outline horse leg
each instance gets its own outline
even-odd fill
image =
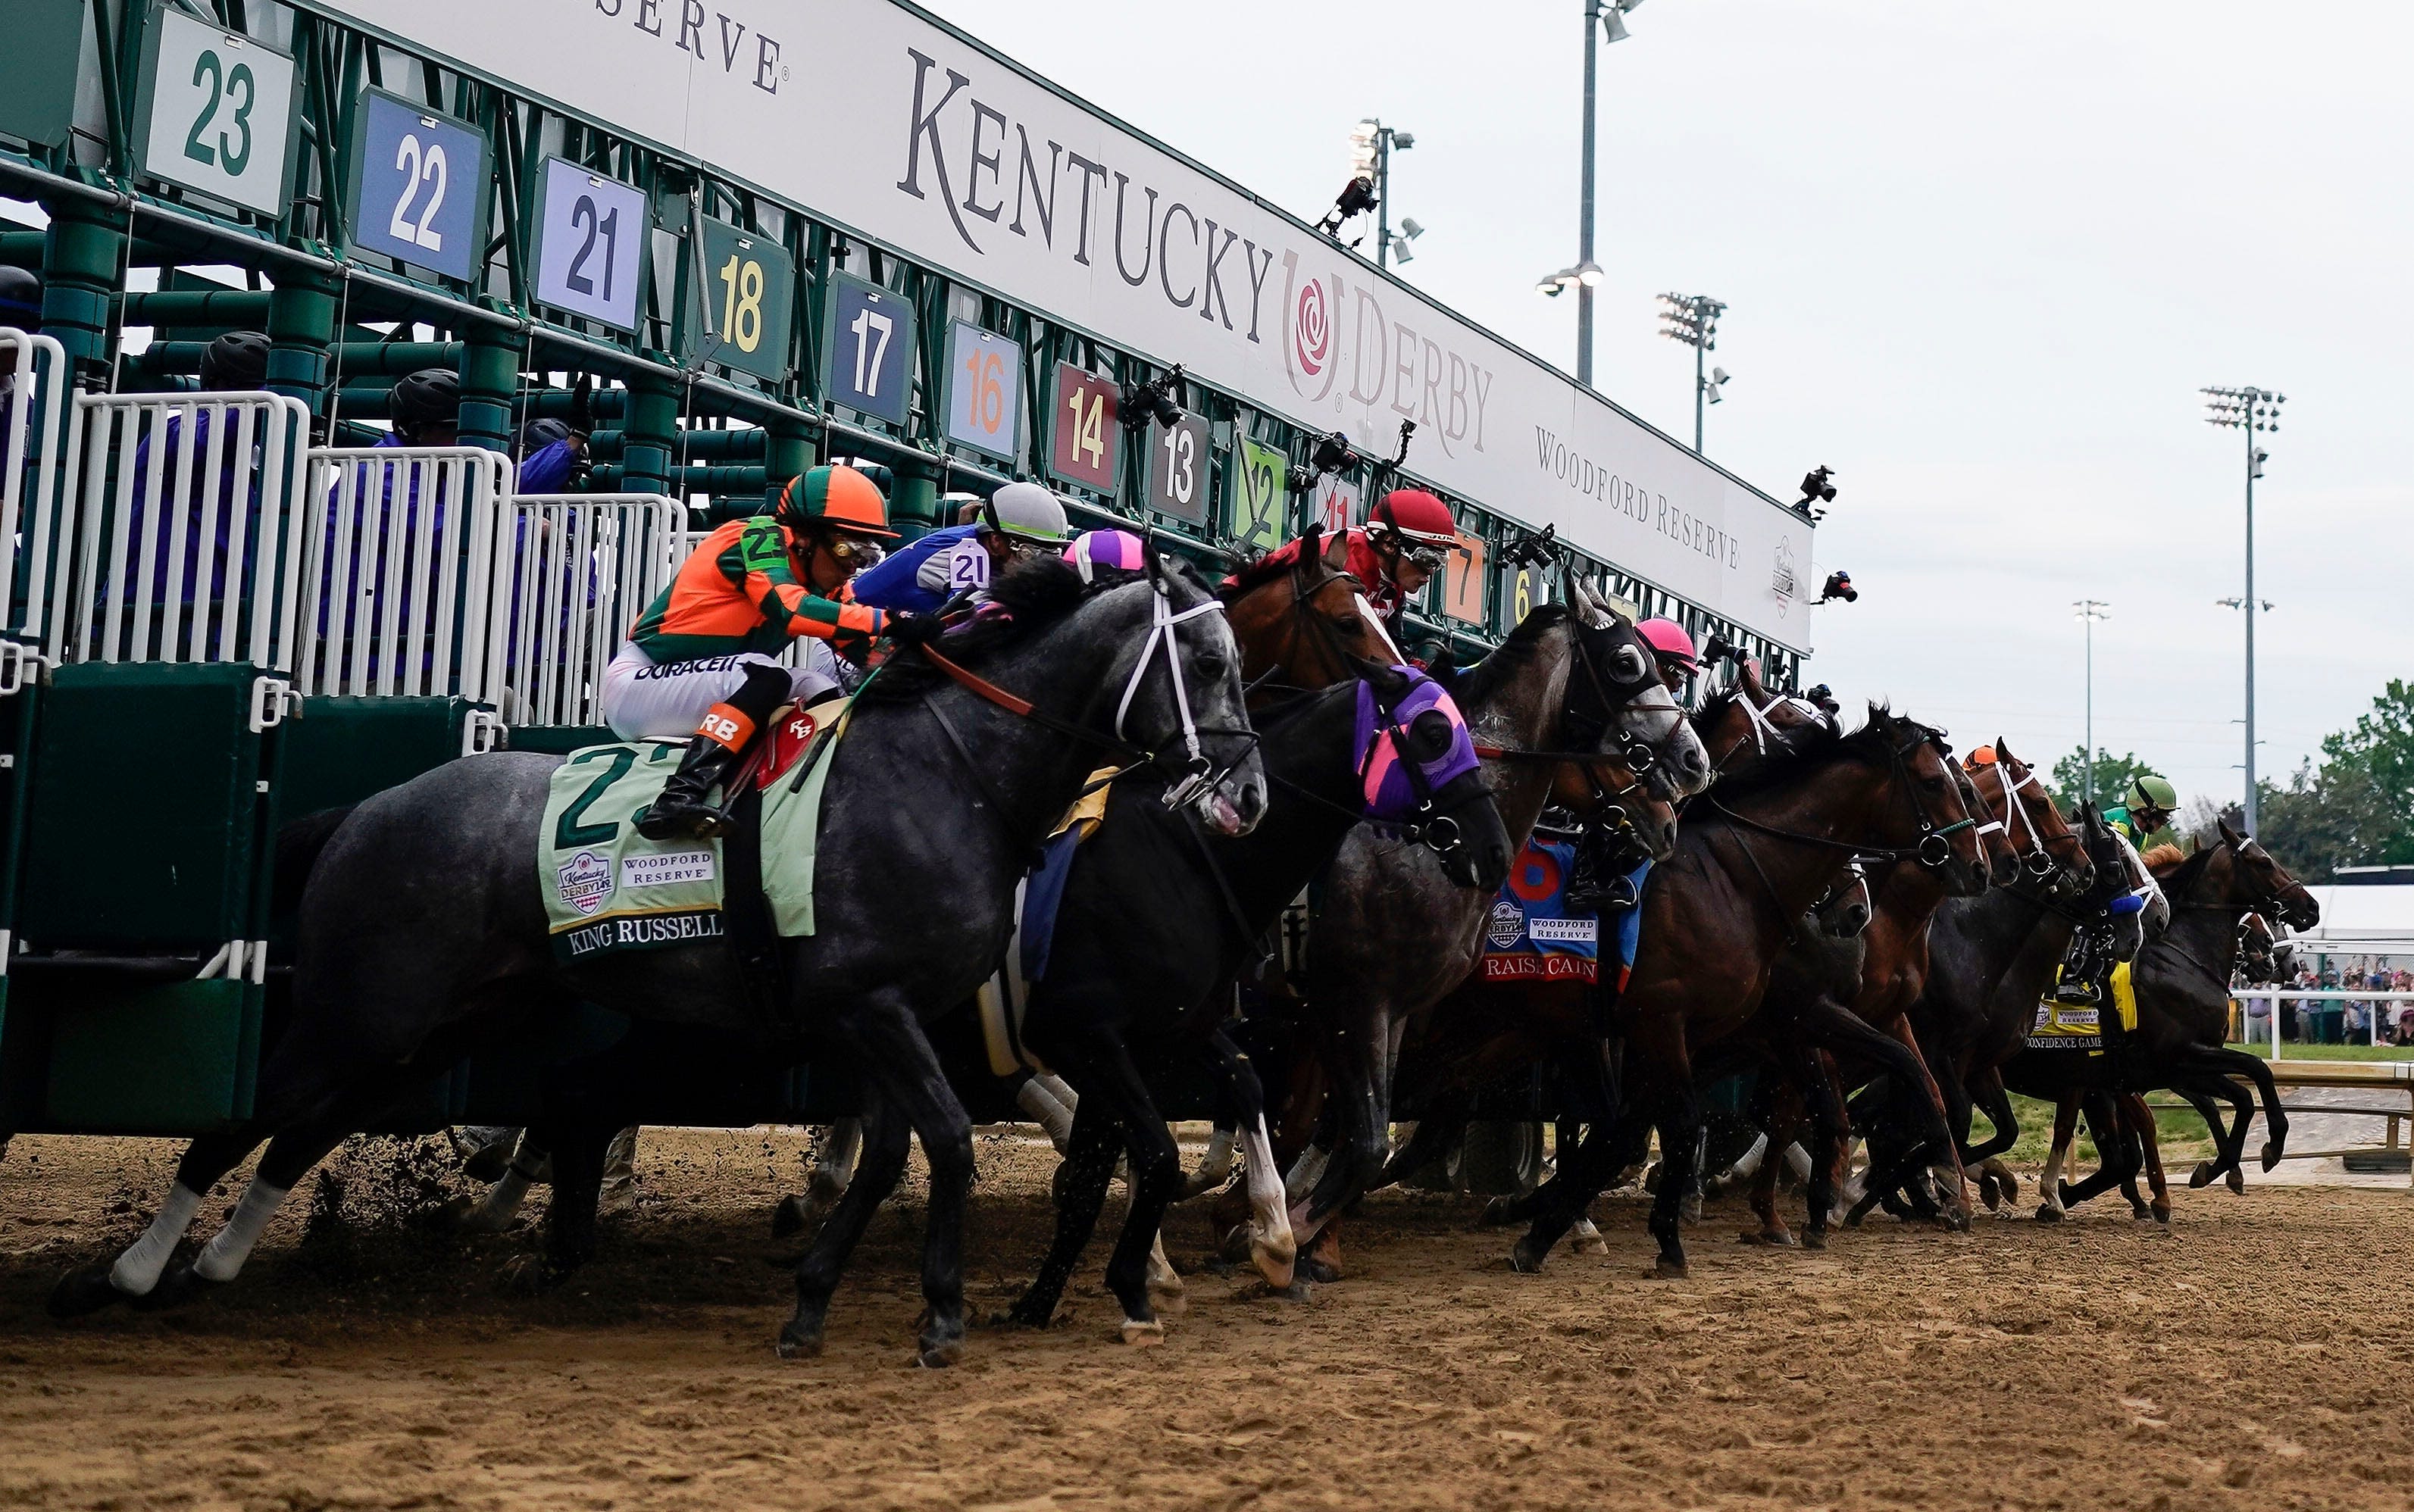
[[[2260,1153],[2262,1168],[2267,1174],[2283,1159],[2289,1124],[2270,1065],[2259,1057],[2214,1046],[2191,1045],[2181,1054],[2181,1065],[2186,1069],[2209,1072],[2221,1075],[2243,1075],[2252,1081],[2262,1097],[2267,1127],[2267,1141]],[[2233,1190],[2243,1186],[2243,1180],[2233,1180]]]
[[[2199,1074],[2183,1072],[2182,1084],[2177,1090],[2196,1108],[2216,1138],[2216,1156],[2211,1163],[2200,1162],[2189,1177],[2191,1188],[2202,1188],[2225,1173],[2239,1173],[2243,1157],[2244,1142],[2252,1123],[2255,1108],[2251,1091],[2226,1076],[2208,1076],[2199,1084],[2193,1079]],[[2234,1118],[2226,1120],[2214,1101],[2217,1097],[2230,1105]]]
[[[2041,1204],[2035,1215],[2039,1223],[2059,1223],[2066,1217],[2061,1196],[2060,1174],[2075,1142],[2079,1102],[2076,1094],[2066,1093],[2058,1101],[2051,1145],[2046,1164],[2039,1179]]]
[[[1131,1195],[1125,1222],[1107,1267],[1106,1282],[1125,1308],[1120,1338],[1128,1345],[1161,1344],[1165,1332],[1155,1314],[1161,1299],[1152,1294],[1151,1262],[1166,1210],[1182,1178],[1179,1149],[1124,1045],[1112,1043],[1096,1058],[1100,1077],[1091,1082],[1085,1102],[1103,1099],[1121,1124],[1131,1164]],[[1180,1282],[1177,1277],[1163,1301],[1178,1306]]]
[[[1945,1133],[1941,1155],[1933,1155],[1930,1168],[1940,1182],[1950,1181],[1952,1193],[1949,1211],[1958,1216],[1958,1226],[1967,1229],[1972,1208],[1966,1169],[1960,1159],[1959,1131],[1966,1130],[1966,1119],[1956,1122],[1954,1109],[1930,1069],[1906,1015],[1891,1019],[1885,1031],[1905,1048],[1916,1072],[1918,1085],[1938,1126]]]
[[[1831,1056],[1851,1052],[1882,1067],[1896,1092],[1895,1104],[1915,1107],[1919,1123],[1926,1125],[1888,1166],[1888,1178],[1878,1179],[1874,1161],[1868,1189],[1846,1220],[1854,1223],[1876,1196],[1908,1181],[1920,1168],[1923,1152],[1941,1151],[1945,1159],[1952,1160],[1952,1135],[1946,1124],[1944,1104],[1928,1078],[1925,1064],[1916,1048],[1871,1026],[1824,992],[1799,1009],[1800,1030],[1812,1045]],[[1966,1191],[1948,1193],[1947,1218],[1958,1227],[1968,1226]],[[1952,1167],[1958,1182],[1959,1163]]]
[[[2159,1133],[2153,1112],[2140,1094],[2124,1094],[2123,1109],[2135,1125],[2142,1141],[2144,1163],[2152,1200],[2141,1212],[2137,1202],[2134,1181],[2123,1184],[2133,1205],[2133,1218],[2150,1218],[2158,1224],[2168,1226],[2171,1209],[2167,1176],[2159,1151]]]
[[[863,1124],[861,1119],[848,1118],[824,1127],[804,1193],[783,1196],[774,1209],[772,1230],[774,1238],[788,1238],[825,1219],[837,1205],[853,1178],[862,1147]]]
[[[609,1147],[619,1126],[615,1122],[578,1122],[564,1125],[555,1142],[553,1196],[547,1212],[544,1257],[540,1265],[506,1268],[506,1283],[532,1288],[555,1286],[593,1257],[599,1205]]]
[[[1838,1174],[1845,1162],[1850,1133],[1841,1081],[1832,1075],[1832,1065],[1822,1063],[1811,1068],[1820,1073],[1804,1085],[1803,1104],[1810,1125],[1810,1142],[1816,1153],[1810,1163],[1805,1187],[1808,1221],[1800,1242],[1808,1250],[1824,1250],[1826,1246],[1832,1217],[1837,1208],[1836,1192]]]
[[[1045,1327],[1051,1320],[1098,1219],[1121,1151],[1114,1124],[1101,1100],[1076,1106],[1065,1158],[1065,1179],[1057,1188],[1057,1223],[1051,1246],[1032,1283],[1001,1321],[1022,1327]]]
[[[1764,1158],[1755,1163],[1749,1205],[1759,1219],[1759,1229],[1739,1235],[1743,1243],[1777,1247],[1791,1247],[1796,1242],[1777,1210],[1777,1188],[1781,1160]],[[1805,1110],[1810,1099],[1795,1075],[1784,1076],[1781,1089],[1769,1099],[1762,1135],[1755,1149],[1765,1151],[1771,1144],[1781,1149],[1800,1135],[1806,1124]],[[1824,1227],[1824,1219],[1814,1199],[1810,1215],[1812,1222]]]
[[[1627,1047],[1629,1073],[1635,1083],[1655,1092],[1653,1120],[1659,1134],[1661,1157],[1660,1178],[1647,1225],[1661,1247],[1652,1274],[1662,1279],[1683,1278],[1689,1272],[1681,1238],[1681,1211],[1684,1196],[1691,1191],[1701,1126],[1701,1116],[1681,1019],[1671,1015],[1644,1020],[1630,1030]]]
[[[893,1108],[878,1085],[867,1084],[864,1091],[861,1162],[844,1193],[800,1259],[797,1275],[797,1304],[794,1314],[779,1334],[776,1348],[782,1358],[809,1357],[820,1352],[829,1301],[844,1265],[876,1210],[901,1179],[909,1153],[911,1129],[902,1113]]]
[[[2064,1183],[2059,1192],[2064,1208],[2079,1205],[2110,1189],[2134,1179],[2143,1165],[2142,1142],[2123,1116],[2120,1094],[2103,1090],[2090,1090],[2081,1100],[2089,1130],[2098,1148],[2100,1164],[2097,1173],[2076,1184]]]
[[[1471,1101],[1462,1096],[1441,1097],[1416,1124],[1408,1137],[1393,1154],[1367,1190],[1381,1190],[1396,1184],[1447,1152],[1453,1143],[1464,1134],[1468,1121],[1466,1111]],[[1495,1222],[1488,1207],[1484,1222]]]

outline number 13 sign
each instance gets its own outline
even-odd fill
[[[959,320],[949,327],[946,363],[947,375],[946,439],[1010,463],[1019,456],[1022,353],[1019,343]]]
[[[365,94],[354,127],[349,239],[354,246],[456,279],[469,280],[484,260],[489,148],[484,134],[469,125],[374,88]]]

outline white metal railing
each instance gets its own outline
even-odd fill
[[[495,564],[511,463],[502,453],[475,447],[441,448],[320,448],[310,452],[298,576],[304,622],[295,666],[296,686],[305,695],[459,696],[490,703],[495,670],[487,656]]]
[[[0,630],[37,643],[43,635],[52,583],[61,566],[52,560],[69,538],[56,527],[55,506],[68,370],[61,344],[54,338],[0,325]],[[8,652],[9,668],[0,679],[0,692],[14,692],[24,675],[22,649]]]
[[[487,662],[495,670],[495,703],[509,726],[599,724],[602,675],[633,623],[676,573],[688,550],[684,506],[659,494],[514,495],[498,527],[498,558]]]
[[[2232,989],[2231,1000],[2243,1019],[2243,1037],[2250,1042],[2255,1038],[2253,1004],[2261,1002],[2270,1020],[2271,1060],[2281,1060],[2281,1017],[2277,1005],[2284,1001],[2366,1001],[2374,1005],[2368,1016],[2368,1045],[2379,1045],[2384,1005],[2414,1006],[2414,993],[2388,990],[2353,990],[2313,988],[2278,988],[2246,987]]]
[[[72,557],[53,567],[36,550],[27,596],[40,602],[44,651],[55,661],[251,661],[267,673],[291,671],[297,603],[285,524],[305,480],[308,411],[299,399],[256,392],[76,396],[66,467],[67,495],[56,513],[60,555]]]

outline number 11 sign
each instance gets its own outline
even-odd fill
[[[827,400],[899,426],[906,423],[917,324],[910,302],[893,290],[842,272],[834,274],[826,316],[824,392]]]

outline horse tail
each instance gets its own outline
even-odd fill
[[[272,918],[289,918],[298,912],[303,889],[321,852],[357,805],[345,805],[314,812],[281,825],[276,835],[271,910]]]

